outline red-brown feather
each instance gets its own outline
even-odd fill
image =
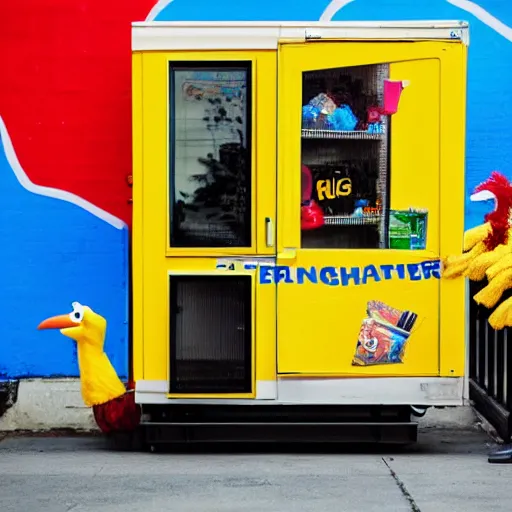
[[[96,422],[103,433],[109,433],[119,431],[131,431],[137,428],[140,422],[141,413],[141,409],[139,405],[135,403],[135,392],[128,392],[117,398],[102,404],[93,406],[93,411]]]

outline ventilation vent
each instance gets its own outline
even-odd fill
[[[197,394],[249,393],[252,391],[251,364],[252,359],[251,334],[251,276],[170,276],[170,370],[171,374],[170,389],[172,393]]]

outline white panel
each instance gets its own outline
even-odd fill
[[[325,40],[421,40],[449,39],[456,40],[469,44],[468,23],[453,21],[440,22],[436,21],[408,22],[247,22],[144,22],[132,24],[132,51],[173,50],[222,50],[277,49],[280,40],[297,40],[301,41],[318,39]]]
[[[163,403],[176,402],[177,399],[170,399],[166,398],[169,391],[169,385],[167,381],[155,381],[143,380],[136,383],[135,391],[136,403]],[[256,400],[273,400],[277,399],[277,381],[256,381]],[[188,403],[197,403],[206,402],[210,403],[213,399],[178,399],[181,402],[185,401]],[[233,403],[233,399],[221,399],[219,403]],[[252,403],[255,401],[255,399],[243,400]]]
[[[280,378],[277,383],[277,399],[274,400],[276,381],[257,381],[257,399],[251,399],[171,399],[167,398],[168,386],[167,381],[137,381],[136,386],[136,402],[142,404],[202,403],[215,404],[292,404],[385,405],[409,405],[452,406],[463,405],[464,378],[418,377],[388,377],[382,378],[305,379],[295,378]]]
[[[296,379],[280,379],[278,383],[278,402],[283,403],[350,404],[396,405],[400,404],[413,405],[462,405],[463,391],[463,378],[443,378],[394,377],[390,378]]]
[[[277,381],[271,380],[273,381],[256,381],[256,399],[261,400],[273,400],[277,399]]]

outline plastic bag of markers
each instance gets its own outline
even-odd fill
[[[390,324],[395,326],[398,325],[400,318],[403,312],[380,301],[372,300],[367,303],[367,313],[369,317],[378,320],[383,321]]]
[[[406,345],[410,335],[410,330],[414,324],[417,316],[409,311],[403,312],[378,301],[369,301],[367,309],[368,317],[363,319],[357,342],[356,349],[352,364],[359,366],[365,366],[383,364],[393,364],[402,363]]]

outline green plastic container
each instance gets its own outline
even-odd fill
[[[389,235],[389,246],[391,249],[420,250],[426,248],[427,225],[427,212],[423,210],[408,209],[403,211],[395,210],[390,210],[388,237]]]

